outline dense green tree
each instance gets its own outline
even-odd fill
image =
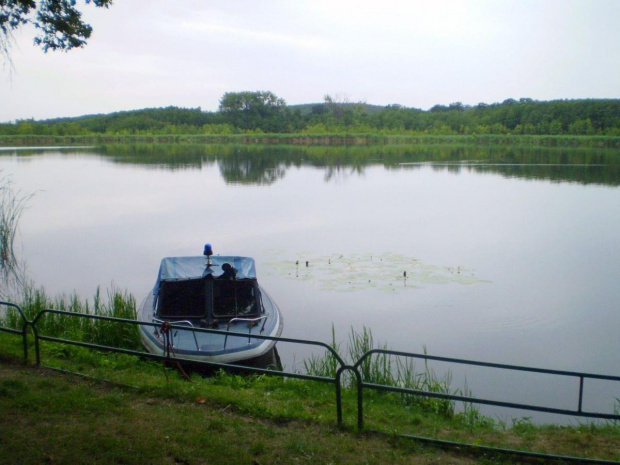
[[[282,132],[287,126],[286,118],[288,114],[285,101],[271,92],[259,91],[254,92],[233,92],[225,93],[220,101],[219,109],[224,120],[236,127],[245,130],[260,130],[264,132]]]
[[[45,51],[52,50],[62,50],[67,51],[77,47],[83,47],[92,34],[92,27],[81,19],[81,13],[75,5],[75,0],[6,0],[0,0],[0,49],[8,59],[13,32],[26,24],[31,24],[39,31],[34,39],[34,43]],[[112,4],[112,0],[85,0],[86,4],[92,3],[97,7],[107,8]]]

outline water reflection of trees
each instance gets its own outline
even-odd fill
[[[438,171],[492,173],[507,177],[581,183],[585,184],[620,185],[620,159],[614,151],[609,149],[506,147],[429,145],[425,146],[399,145],[357,146],[317,146],[147,144],[143,145],[116,145],[103,147],[100,153],[118,163],[128,163],[170,170],[183,169],[197,169],[217,163],[223,178],[228,183],[270,185],[283,178],[290,167],[310,166],[325,170],[325,182],[338,182],[350,176],[363,174],[366,167],[379,165],[391,170],[418,169],[429,166]]]
[[[137,165],[173,171],[181,169],[200,169],[204,166],[209,166],[215,164],[217,159],[216,154],[203,150],[204,146],[199,145],[181,144],[122,144],[118,145],[105,145],[101,147],[100,153],[110,159],[117,163],[126,164]]]
[[[217,161],[223,178],[229,183],[247,184],[270,185],[283,178],[286,172],[286,167],[272,157],[268,157],[260,156],[256,157],[248,156],[235,156],[231,157],[223,157]]]
[[[350,175],[360,175],[364,173],[363,167],[357,166],[352,167],[348,166],[336,165],[338,166],[329,166],[325,167],[325,171],[324,178],[325,182],[342,182],[346,180]]]

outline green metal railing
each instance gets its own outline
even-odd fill
[[[358,428],[363,429],[363,405],[361,401],[364,388],[452,400],[467,403],[474,403],[514,409],[521,409],[562,415],[593,418],[617,421],[620,417],[619,413],[610,414],[597,412],[583,411],[584,380],[590,379],[620,382],[620,376],[614,376],[555,370],[510,365],[434,356],[426,354],[417,354],[381,349],[374,349],[365,353],[353,367],[357,369],[369,358],[376,354],[390,355],[399,357],[429,360],[449,363],[498,369],[552,375],[579,379],[579,387],[577,399],[577,408],[573,410],[555,408],[510,402],[506,402],[444,393],[437,393],[393,386],[379,385],[362,381],[358,385]]]
[[[27,361],[28,359],[28,352],[27,335],[28,327],[32,324],[26,317],[22,309],[17,305],[7,302],[1,302],[0,300],[0,305],[10,308],[12,308],[17,311],[20,317],[22,323],[22,327],[19,331],[18,329],[0,326],[0,332],[5,332],[13,334],[18,334],[22,336],[23,342],[24,360]]]
[[[174,356],[173,351],[167,350],[161,355],[136,350],[67,339],[41,334],[38,325],[46,315],[61,315],[69,317],[108,321],[124,325],[145,326],[161,329],[162,323],[139,322],[135,320],[49,309],[41,310],[32,320],[28,320],[20,307],[12,303],[0,301],[0,306],[16,309],[22,321],[21,329],[10,328],[0,326],[0,332],[21,335],[24,349],[24,360],[28,362],[28,329],[33,330],[36,364],[41,366],[41,353],[40,342],[44,341],[79,346],[104,351],[133,355],[145,358],[209,367],[242,369],[251,372],[322,382],[335,385],[336,409],[337,423],[342,426],[343,420],[342,391],[343,387],[343,377],[347,372],[352,375],[357,393],[357,426],[361,431],[364,427],[364,409],[363,394],[365,390],[370,390],[399,393],[466,403],[488,405],[513,409],[521,409],[570,416],[603,419],[616,422],[620,422],[620,412],[610,413],[592,412],[583,410],[584,380],[588,379],[609,381],[620,383],[620,376],[616,376],[536,368],[441,357],[381,349],[374,349],[367,352],[353,364],[347,364],[331,345],[318,341],[234,332],[227,332],[228,336],[233,336],[320,347],[333,356],[337,366],[334,378],[234,364],[191,360]],[[375,355],[399,357],[407,359],[419,359],[464,365],[575,378],[579,380],[577,407],[573,409],[562,409],[466,396],[372,383],[363,379],[361,366]],[[595,463],[620,463],[571,457],[555,456],[530,452],[494,448],[463,443],[455,443],[435,439],[401,435],[406,438],[411,438],[423,441],[502,453],[516,454],[531,457]],[[170,335],[172,329],[183,330],[198,333],[214,333],[221,334],[221,330],[192,327],[165,322],[169,330],[163,331],[165,348],[171,345]]]

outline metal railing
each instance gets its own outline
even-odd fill
[[[357,383],[358,399],[358,428],[363,429],[363,388],[443,399],[468,403],[473,403],[492,406],[541,412],[578,417],[584,417],[617,421],[620,417],[620,412],[612,414],[583,411],[584,379],[591,379],[611,381],[620,383],[620,376],[615,376],[537,368],[460,359],[395,351],[383,349],[374,349],[365,353],[354,365],[354,371],[359,371],[360,366],[368,359],[376,354],[390,355],[404,358],[429,360],[456,364],[525,372],[576,378],[580,381],[577,399],[577,408],[573,410],[493,400],[460,395],[432,392],[409,388],[382,385],[361,381]]]
[[[7,302],[1,302],[0,300],[0,305],[4,305],[6,307],[15,309],[18,313],[20,317],[22,324],[22,329],[20,330],[13,328],[6,327],[0,326],[0,332],[5,332],[13,334],[21,334],[23,341],[24,360],[28,361],[28,353],[27,334],[28,328],[31,323],[26,317],[22,309],[17,305]]]
[[[15,309],[22,319],[22,329],[9,328],[0,326],[0,332],[21,335],[24,349],[24,360],[28,362],[28,329],[33,330],[36,365],[41,365],[41,354],[40,341],[44,341],[79,346],[103,351],[120,353],[169,362],[190,363],[198,366],[242,369],[250,372],[315,381],[331,384],[335,386],[337,425],[343,425],[343,408],[342,403],[343,377],[345,373],[351,373],[357,395],[357,426],[361,431],[364,427],[364,390],[384,391],[472,404],[478,404],[580,417],[585,417],[620,422],[620,412],[606,413],[587,411],[583,409],[584,389],[584,380],[588,379],[609,381],[620,383],[620,376],[616,376],[528,367],[451,358],[382,349],[373,349],[362,355],[360,359],[351,364],[347,364],[331,345],[318,341],[226,331],[226,334],[232,336],[319,347],[334,358],[337,366],[334,377],[319,376],[294,372],[289,372],[244,365],[195,360],[176,357],[171,350],[165,350],[163,356],[142,351],[67,339],[41,334],[37,325],[47,314],[63,315],[73,318],[82,318],[107,321],[125,325],[146,326],[161,329],[162,324],[167,324],[166,334],[175,329],[180,329],[197,333],[222,333],[220,329],[201,328],[175,323],[152,323],[120,318],[50,309],[41,310],[32,320],[28,320],[20,307],[12,303],[0,301],[0,305]],[[573,409],[563,409],[467,396],[373,383],[363,379],[361,366],[374,355],[419,359],[464,365],[575,378],[579,380],[577,407]],[[556,457],[542,454],[512,450],[497,449],[480,446],[480,449],[543,457]],[[440,443],[447,443],[444,441],[402,435],[407,437]],[[450,443],[459,446],[479,448],[470,444],[462,443]],[[572,457],[560,457],[565,460]]]
[[[18,312],[23,322],[22,330],[0,326],[0,331],[22,335],[24,350],[24,360],[28,362],[28,327],[32,330],[34,340],[35,358],[37,366],[41,366],[41,346],[40,341],[45,341],[89,348],[102,351],[133,355],[143,358],[178,363],[188,363],[195,366],[242,369],[250,372],[316,381],[335,385],[337,420],[338,424],[342,425],[342,390],[340,373],[333,378],[293,372],[287,372],[258,367],[208,361],[200,361],[175,356],[170,336],[173,330],[194,331],[194,338],[196,333],[205,333],[222,334],[222,330],[218,329],[191,327],[184,324],[171,323],[166,321],[153,323],[121,318],[51,309],[42,309],[32,320],[28,320],[20,307],[11,303],[0,301],[0,306],[5,306],[13,308]],[[112,322],[129,325],[154,328],[162,331],[162,324],[167,326],[164,335],[164,355],[160,355],[142,351],[69,339],[41,334],[37,325],[45,315],[62,315],[72,318],[80,318]],[[241,332],[226,331],[226,336],[268,340],[278,342],[320,347],[330,353],[341,367],[345,367],[345,363],[334,349],[324,342],[271,336]]]

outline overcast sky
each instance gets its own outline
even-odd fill
[[[12,51],[13,71],[5,64],[0,70],[0,122],[29,118],[40,119],[166,106],[192,107],[215,112],[224,92],[268,90],[292,104],[322,102],[325,93],[342,100],[381,105],[396,103],[425,110],[436,104],[459,102],[469,105],[529,97],[538,100],[592,98],[620,98],[620,0],[215,0],[118,0],[107,10],[77,1],[94,30],[87,46],[70,52],[43,52],[32,44],[34,31],[27,27],[16,34]]]

